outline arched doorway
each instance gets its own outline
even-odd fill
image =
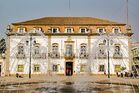
[[[66,71],[65,69],[66,76],[72,76],[73,74],[73,62],[66,62]]]

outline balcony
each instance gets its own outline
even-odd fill
[[[49,57],[54,58],[60,58],[60,53],[58,52],[51,52],[49,55]]]
[[[18,59],[25,59],[26,58],[25,54],[18,54],[17,52],[16,57]]]
[[[41,59],[41,54],[34,54],[32,55],[33,59]]]
[[[108,56],[104,53],[99,53],[97,58],[100,59],[106,59],[107,57]]]
[[[122,53],[116,54],[118,53],[114,53],[113,56],[114,59],[122,59],[123,57]]]
[[[86,53],[80,53],[80,58],[83,59],[87,59],[88,58],[88,54]]]
[[[66,53],[65,52],[64,57],[66,60],[71,60],[75,58],[75,54],[71,53],[71,54]]]

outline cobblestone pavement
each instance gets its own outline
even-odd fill
[[[37,76],[32,76],[30,80],[27,76],[25,76],[21,78],[17,78],[14,76],[4,77],[0,77],[0,84],[1,86],[6,85],[22,84],[38,83],[45,82],[80,82],[78,81],[82,82],[82,81],[87,82],[91,82],[94,83],[92,82],[96,83],[94,82],[100,83],[117,84],[132,85],[139,86],[139,76],[138,78],[122,77],[124,78],[113,76],[112,75],[109,79],[107,76],[99,76],[91,75],[93,76],[85,75],[71,76],[67,76],[51,75],[52,76],[44,75],[35,75]]]

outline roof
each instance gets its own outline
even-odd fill
[[[44,18],[35,19],[22,22],[12,23],[14,25],[124,25],[126,24],[111,21],[97,18],[87,17],[42,17]]]

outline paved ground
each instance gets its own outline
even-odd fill
[[[36,83],[43,82],[75,82],[73,83],[80,82],[89,82],[96,83],[94,82],[102,83],[119,84],[132,85],[139,86],[139,77],[137,78],[131,78],[127,77],[129,78],[126,77],[122,78],[120,77],[112,76],[109,78],[106,76],[97,76],[91,75],[93,76],[86,75],[70,76],[64,76],[54,75],[50,76],[44,75],[40,75],[36,76],[32,76],[30,80],[27,76],[22,78],[16,78],[15,76],[5,77],[0,77],[0,84],[1,86],[6,85],[8,85],[19,84],[17,85],[24,84]]]

